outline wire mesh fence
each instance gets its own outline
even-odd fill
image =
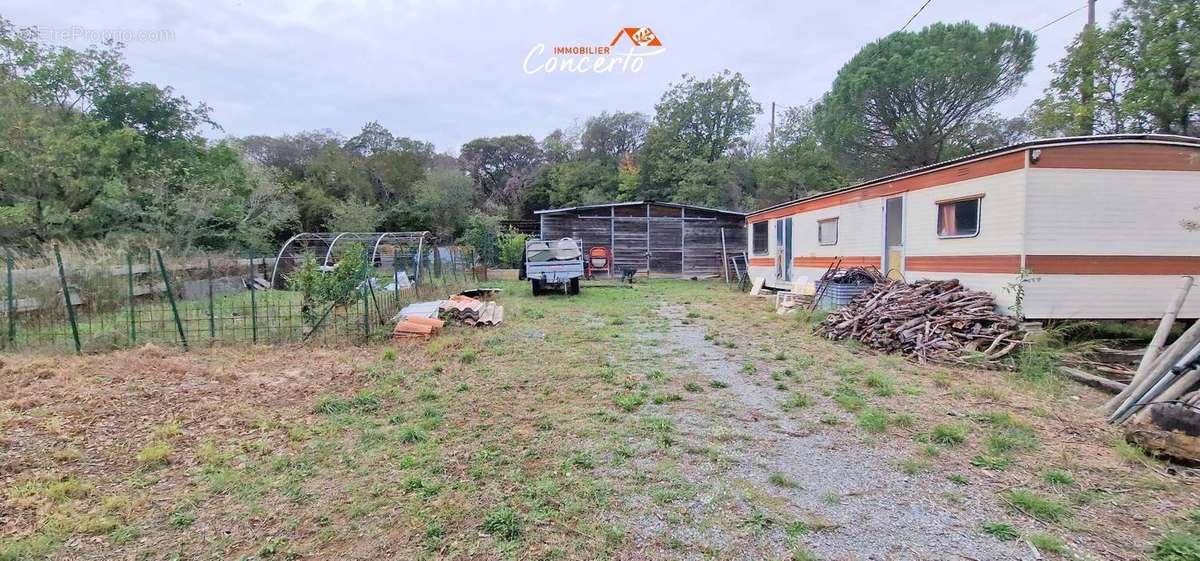
[[[185,349],[223,344],[268,343],[356,344],[391,337],[392,320],[406,304],[443,298],[474,283],[473,256],[468,247],[392,244],[383,251],[348,250],[336,259],[325,259],[317,269],[320,275],[333,275],[349,251],[362,251],[361,267],[348,276],[338,294],[318,294],[296,282],[302,262],[312,256],[216,255],[177,257],[158,252],[136,252],[93,259],[58,254],[38,260],[18,259],[3,251],[0,280],[0,352],[92,353],[147,344],[176,345]]]

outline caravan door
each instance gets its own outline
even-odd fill
[[[792,231],[793,219],[790,217],[782,219],[776,220],[776,276],[778,281],[782,283],[791,283],[791,272],[793,256],[793,240]]]

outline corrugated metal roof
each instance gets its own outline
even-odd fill
[[[984,151],[937,163],[873,179],[849,186],[769,206],[746,214],[748,217],[802,202],[810,201],[920,174],[961,163],[1027,149],[1048,146],[1088,144],[1107,144],[1134,141],[1141,143],[1164,144],[1184,144],[1200,146],[1200,138],[1165,134],[1115,134],[1102,135],[1038,139]]]
[[[639,201],[602,203],[569,207],[554,209],[547,209],[534,211],[534,214],[546,214],[598,208],[605,208],[623,206],[632,206],[648,204],[677,208],[692,209],[742,216],[748,215],[746,212],[709,208],[696,205],[691,205],[648,200],[643,200]]]

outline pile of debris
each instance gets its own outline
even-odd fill
[[[938,281],[919,281],[913,284],[896,281],[880,282],[855,298],[847,305],[830,312],[817,331],[830,339],[856,338],[869,347],[889,352],[896,352],[915,357],[920,361],[965,362],[969,355],[974,355],[972,362],[995,361],[1009,354],[1021,344],[1023,335],[1016,319],[997,312],[993,296],[989,293],[965,289],[957,279]]]
[[[447,320],[457,321],[469,326],[492,325],[500,323],[503,318],[503,307],[493,301],[485,301],[459,294],[452,296],[448,299],[443,301],[439,307],[440,315]]]
[[[393,338],[398,339],[419,337],[426,338],[434,335],[444,326],[445,322],[438,319],[414,315],[404,317],[397,322],[393,332]]]

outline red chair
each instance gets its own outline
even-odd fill
[[[608,272],[610,277],[612,270],[613,256],[611,251],[605,247],[597,246],[589,249],[586,261],[586,278],[590,280],[594,278],[594,273],[598,271]]]

